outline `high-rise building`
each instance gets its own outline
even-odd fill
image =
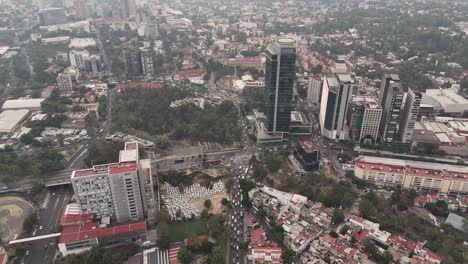
[[[63,24],[67,22],[67,18],[65,14],[65,9],[61,8],[48,8],[40,11],[39,14],[41,25],[48,25]]]
[[[407,142],[411,141],[412,136],[414,127],[417,120],[421,103],[422,98],[422,94],[420,91],[409,88],[403,110],[400,120],[399,129],[400,138],[403,143],[407,143]]]
[[[310,141],[304,140],[302,140],[297,142],[296,148],[294,150],[293,154],[295,158],[301,165],[304,171],[314,171],[319,169],[320,159],[320,153],[318,148]]]
[[[140,55],[142,70],[142,74],[146,76],[154,76],[154,63],[152,53],[148,50],[140,50]]]
[[[334,75],[332,74],[324,78],[320,108],[320,117],[319,115],[322,136],[329,139],[338,140],[346,139],[347,137],[346,117],[350,98],[352,93],[352,85],[354,82],[350,74],[338,74]]]
[[[379,104],[375,101],[371,102],[364,102],[364,113],[361,126],[360,133],[359,142],[371,143],[375,143],[377,141],[381,119],[382,113],[382,109]]]
[[[397,126],[400,114],[404,93],[399,76],[396,74],[385,74],[382,81],[379,96],[379,103],[382,108],[382,113],[381,124],[379,129],[379,133],[381,142],[389,143],[396,140],[397,132]]]
[[[139,50],[128,49],[123,51],[124,58],[125,62],[125,70],[127,74],[127,76],[138,76],[142,75],[143,69],[142,70],[141,58],[141,54]]]
[[[75,10],[76,16],[82,19],[85,19],[89,17],[90,16],[90,12],[89,11],[88,6],[85,1],[86,0],[74,0],[73,3],[73,9]]]
[[[296,68],[296,43],[294,39],[286,38],[280,38],[273,44],[267,46],[266,51],[266,55],[265,94],[265,113],[266,117],[265,126],[269,134],[280,134],[289,133],[292,104],[292,99]]]
[[[128,17],[132,16],[135,17],[136,15],[136,5],[135,0],[121,0],[120,4],[121,10],[121,15],[124,17]]]
[[[69,74],[65,73],[59,73],[56,80],[60,91],[71,91],[73,87],[72,77]]]
[[[109,217],[113,220],[120,222],[139,220],[144,219],[146,215],[150,218],[155,217],[151,212],[154,205],[154,195],[152,187],[151,168],[151,162],[139,161],[138,146],[138,142],[126,142],[125,149],[120,152],[118,163],[114,163],[101,165],[96,165],[89,169],[79,170],[72,172],[71,181],[75,195],[77,196],[77,203],[81,214],[92,213],[99,217]]]
[[[320,76],[316,75],[317,76],[309,76],[307,94],[307,98],[308,102],[315,104],[320,104],[323,82],[322,78]]]
[[[352,139],[359,142],[372,143],[377,142],[379,130],[382,112],[381,108],[376,97],[370,96],[358,96],[353,96],[348,109],[347,123],[349,131],[350,137]]]
[[[71,66],[73,66],[79,69],[80,70],[85,70],[86,68],[86,66],[85,61],[89,58],[90,54],[89,51],[85,50],[71,50],[69,53],[70,62]]]

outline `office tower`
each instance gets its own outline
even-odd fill
[[[337,140],[346,139],[347,135],[346,118],[349,102],[352,92],[352,85],[354,82],[350,74],[337,74],[335,75],[331,74],[324,79],[320,108],[320,117],[319,115],[322,136],[330,139]]]
[[[143,69],[142,71],[142,66],[141,62],[142,62],[141,58],[141,54],[139,50],[128,49],[123,51],[125,63],[125,70],[127,74],[127,76],[131,77],[132,76],[138,76],[142,75]]]
[[[296,147],[294,150],[293,154],[295,158],[301,165],[304,171],[314,171],[319,169],[320,159],[320,153],[318,148],[310,141],[304,140],[302,140],[297,142]]]
[[[151,166],[150,162],[139,161],[138,146],[138,142],[126,142],[124,150],[120,151],[119,162],[110,164],[96,165],[89,169],[79,170],[72,172],[71,181],[73,188],[81,214],[94,213],[99,217],[108,217],[118,222],[123,222],[143,219],[152,213],[147,212],[154,202],[154,194],[152,190],[149,186],[152,186],[151,171]]]
[[[317,76],[309,76],[307,94],[307,99],[309,103],[318,104],[320,104],[322,90],[323,82],[322,78],[320,76],[316,75]]]
[[[85,1],[86,0],[74,0],[73,3],[73,8],[75,11],[77,17],[83,19],[85,19],[90,16],[90,12],[89,11],[88,6]]]
[[[136,5],[135,0],[121,0],[120,4],[121,10],[121,15],[124,17],[128,17],[132,16],[135,17],[136,15]]]
[[[397,131],[397,125],[400,113],[404,93],[399,76],[396,74],[385,74],[382,81],[379,96],[379,103],[382,108],[382,113],[381,124],[379,130],[380,137],[380,141],[388,143],[392,142],[396,139]]]
[[[73,85],[72,79],[71,75],[70,75],[66,73],[59,73],[56,80],[60,91],[72,91]]]
[[[283,134],[289,132],[293,90],[296,68],[296,44],[295,40],[288,38],[280,38],[273,44],[267,46],[266,51],[266,55],[265,94],[265,114],[266,118],[265,125],[269,134]]]
[[[65,9],[61,8],[46,8],[48,9],[44,9],[39,12],[39,16],[41,25],[46,25],[63,24],[67,22],[67,18],[65,14]]]
[[[150,50],[140,50],[140,55],[142,70],[142,74],[146,76],[154,76],[154,63],[152,53]]]
[[[404,143],[411,141],[412,136],[414,127],[418,117],[422,96],[421,92],[409,88],[403,110],[400,120],[399,127],[399,133],[401,141]]]
[[[364,111],[360,133],[359,142],[370,143],[374,143],[377,141],[381,119],[382,113],[382,109],[376,100],[374,101],[368,101],[364,102]]]

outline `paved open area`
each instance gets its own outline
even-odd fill
[[[28,215],[32,214],[34,209],[32,205],[28,202],[22,198],[14,196],[5,196],[0,198],[0,233],[2,241],[9,241],[20,235],[22,231],[22,225],[24,220]]]

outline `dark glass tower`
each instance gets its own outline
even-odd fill
[[[292,106],[292,99],[294,82],[296,69],[295,65],[296,59],[296,45],[295,40],[287,38],[279,38],[275,44],[268,45],[266,49],[267,60],[266,61],[265,86],[265,110],[266,120],[265,125],[269,133],[289,133],[290,117]]]

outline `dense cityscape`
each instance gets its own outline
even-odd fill
[[[193,0],[0,0],[0,264],[99,264],[157,264],[354,263],[413,264],[468,263],[468,2],[464,0],[291,0],[283,2],[270,0],[236,1]]]

